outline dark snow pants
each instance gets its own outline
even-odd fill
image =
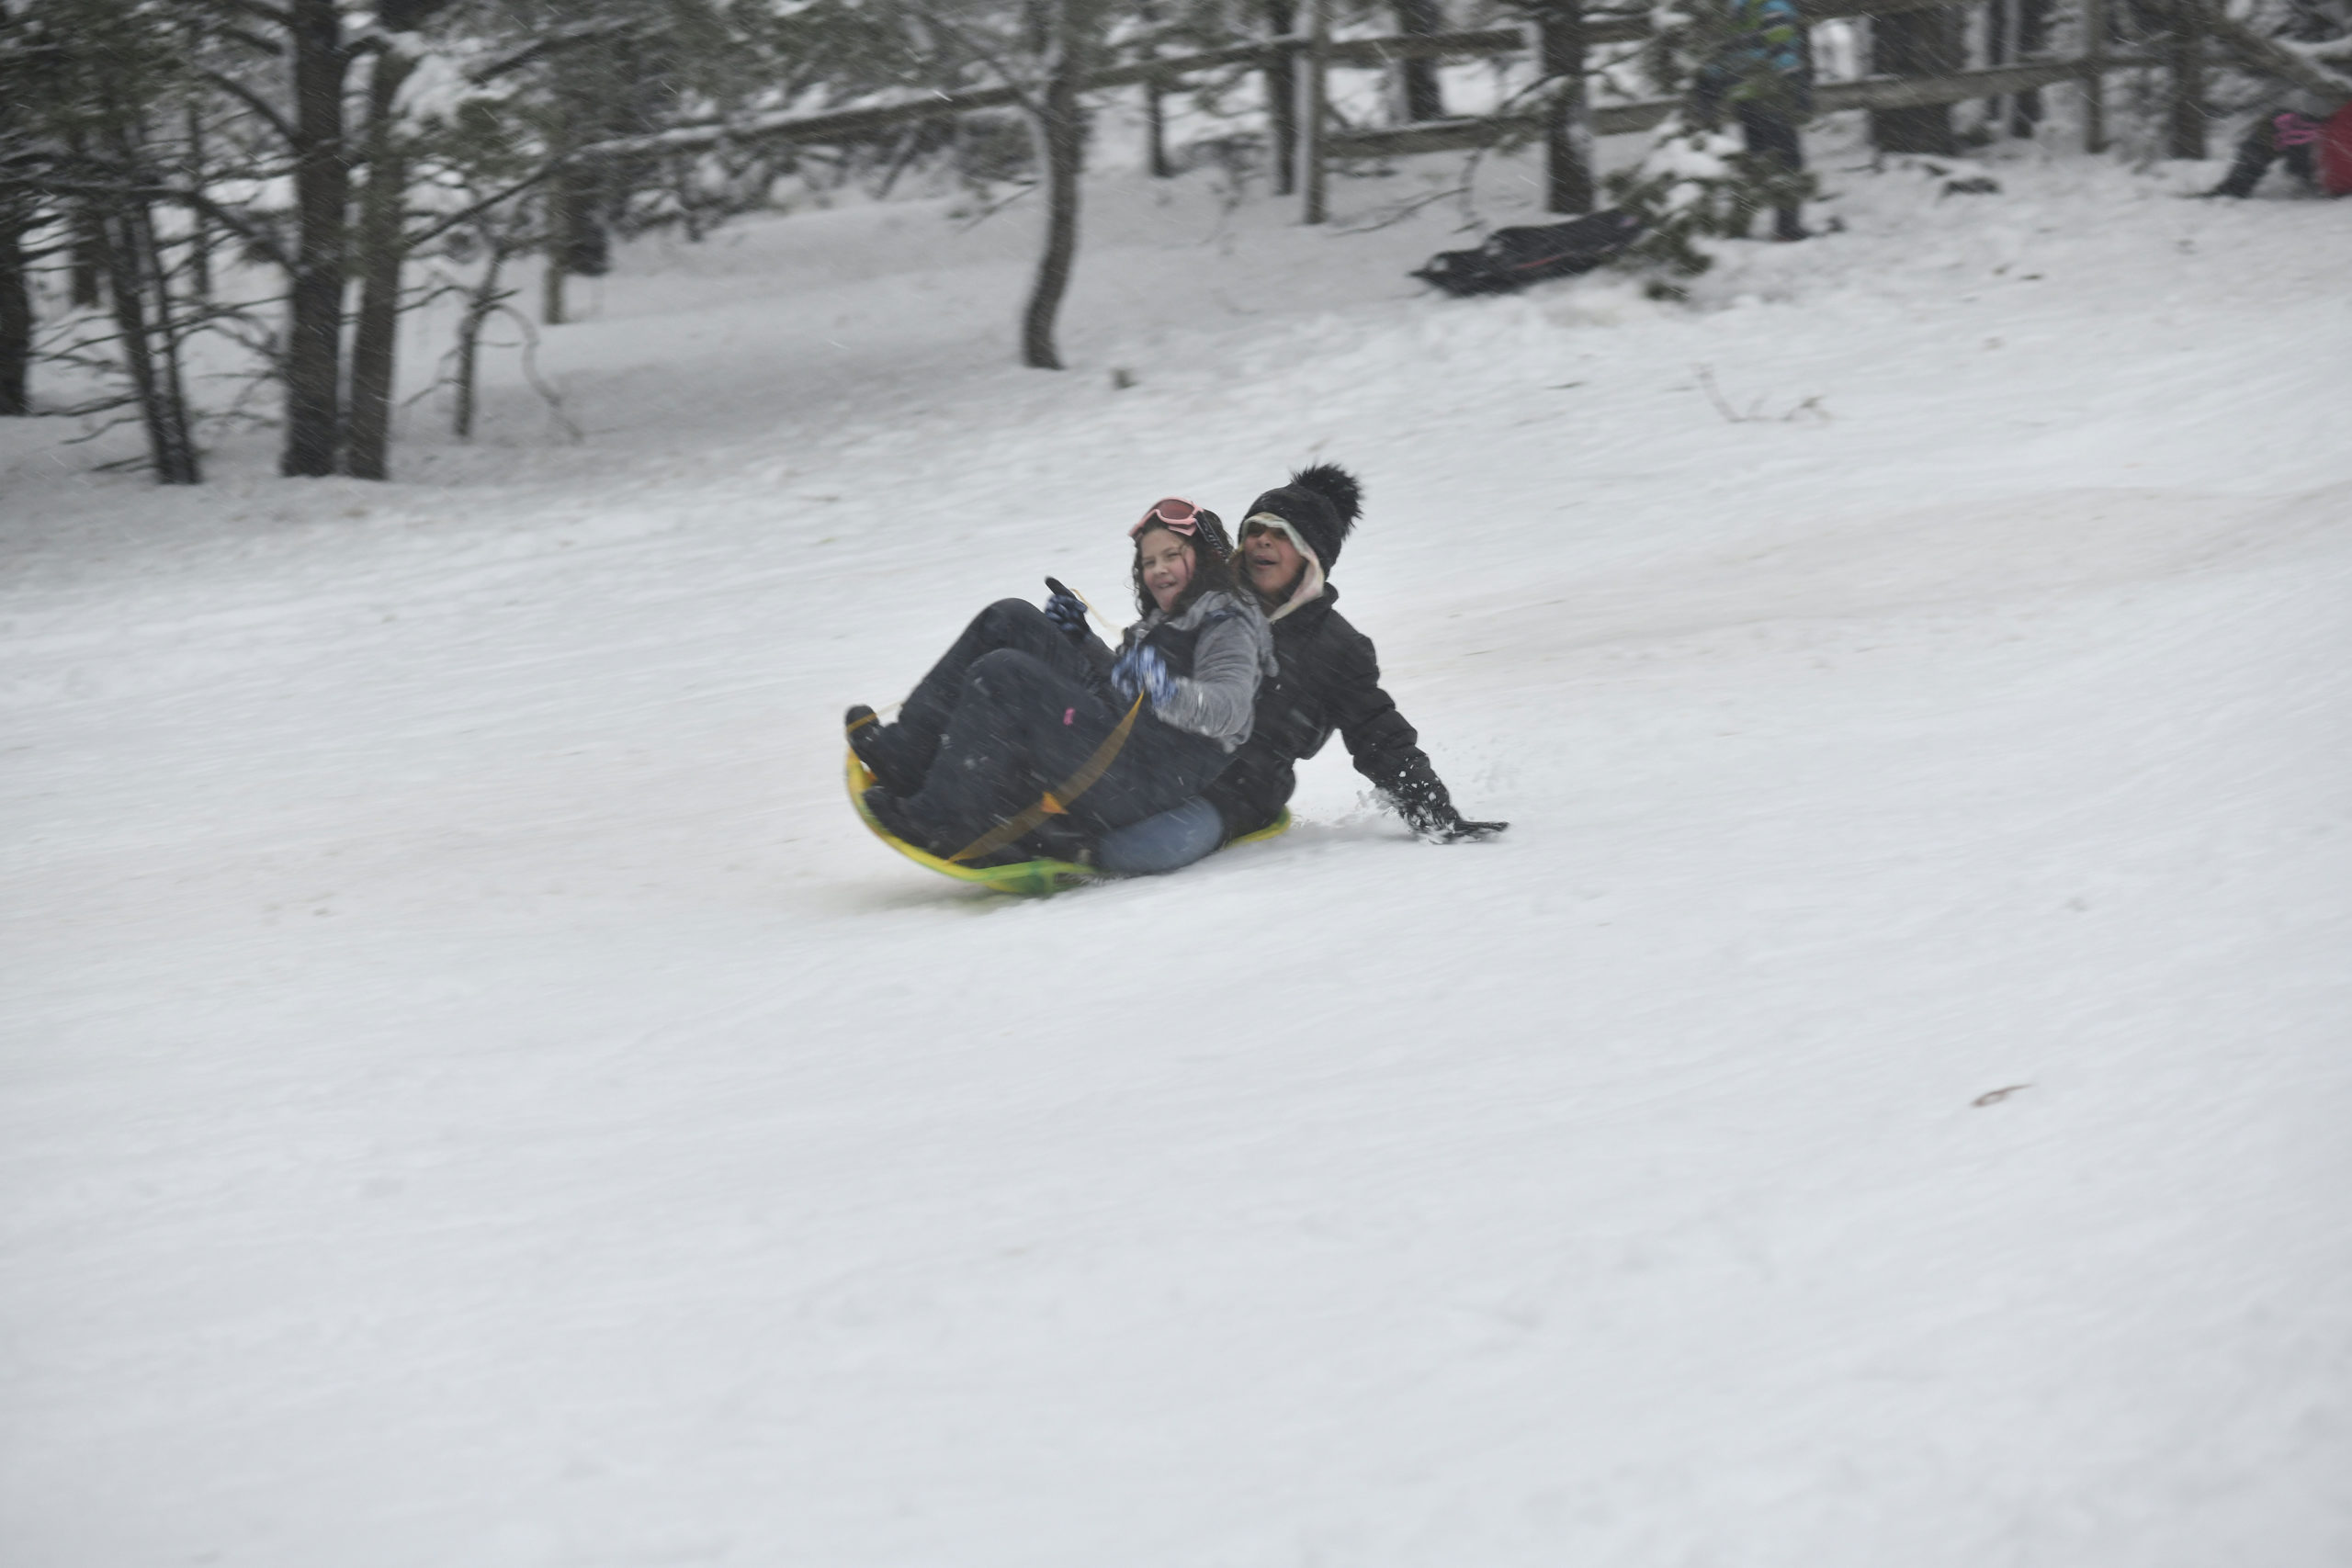
[[[920,791],[898,803],[917,843],[951,856],[1028,808],[1085,767],[1126,716],[1131,703],[1088,671],[1083,677],[1023,649],[1000,649],[981,654],[967,666]],[[1153,716],[1147,699],[1107,769],[1066,806],[1069,822],[1091,836],[1151,817],[1195,795],[1224,768],[1229,755],[1216,741],[1164,725]]]
[[[2238,144],[2231,170],[2211,194],[2249,197],[2267,171],[2282,155],[2290,173],[2307,185],[2315,183],[2312,143],[2300,142],[2281,147],[2278,140],[2278,114],[2264,114]]]
[[[1784,172],[1793,175],[1804,168],[1801,137],[1794,122],[1771,109],[1748,102],[1735,106],[1749,155],[1776,164]],[[1799,209],[1792,203],[1775,209],[1775,234],[1781,239],[1795,239],[1803,235]]]
[[[905,700],[898,718],[870,742],[877,762],[876,774],[897,793],[913,794],[924,782],[973,665],[988,653],[1010,649],[1026,653],[1052,670],[1083,684],[1105,689],[1109,652],[1092,638],[1074,639],[1064,633],[1036,607],[1016,598],[995,602],[977,615]]]

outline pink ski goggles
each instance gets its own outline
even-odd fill
[[[1135,538],[1147,529],[1156,525],[1185,536],[1197,536],[1200,509],[1185,499],[1170,497],[1158,501],[1130,530],[1130,539]]]

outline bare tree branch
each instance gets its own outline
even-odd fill
[[[1002,87],[1012,94],[1022,107],[1034,116],[1042,117],[1046,111],[1042,101],[1030,91],[1022,73],[1014,70],[992,49],[925,6],[916,5],[910,6],[910,11],[971,52],[998,74]]]
[[[290,271],[294,263],[274,233],[235,209],[220,204],[202,192],[164,185],[134,181],[63,178],[45,175],[14,181],[0,174],[0,190],[13,186],[66,194],[172,202],[191,208],[232,231],[262,252],[270,262]]]
[[[571,159],[569,154],[551,158],[528,175],[451,214],[446,215],[421,231],[403,240],[404,249],[413,250],[559,173]]]
[[[259,34],[237,27],[223,25],[215,27],[212,31],[215,36],[239,43],[258,52],[276,58],[282,58],[285,51],[282,45]]]
[[[281,6],[267,4],[263,0],[198,0],[209,8],[230,11],[255,17],[279,27],[291,28],[294,24],[292,14]]]
[[[487,83],[551,54],[584,42],[630,35],[640,30],[640,24],[633,20],[577,23],[552,30],[543,36],[467,71],[466,79],[477,85]]]
[[[256,92],[224,73],[210,68],[200,68],[198,73],[204,80],[236,97],[263,119],[277,136],[290,146],[296,138],[292,126],[276,107]]]

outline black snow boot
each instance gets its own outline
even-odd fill
[[[921,779],[910,779],[899,763],[891,735],[870,706],[862,704],[851,706],[844,715],[844,726],[849,746],[879,784],[898,795],[911,795],[920,786]]]
[[[868,813],[894,838],[934,856],[949,860],[966,846],[945,843],[919,827],[901,801],[884,785],[878,784],[867,789],[861,798]],[[1038,857],[1028,846],[1031,840],[1027,838],[988,853],[973,856],[956,863],[976,870],[1015,863]]]
[[[2240,142],[2235,152],[2231,168],[2218,185],[2203,194],[2208,197],[2224,197],[2242,199],[2249,197],[2278,155],[2271,123],[2267,119],[2256,124]]]
[[[948,852],[935,847],[925,840],[913,826],[898,797],[885,784],[877,784],[863,792],[861,800],[865,809],[890,835],[928,852],[943,855]]]

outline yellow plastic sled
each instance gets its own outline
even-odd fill
[[[1044,896],[1064,888],[1107,877],[1095,867],[1047,858],[980,868],[954,863],[918,848],[888,832],[865,807],[863,795],[876,781],[852,750],[847,755],[846,778],[850,796],[861,820],[881,840],[912,862],[956,880],[976,884],[995,892],[1017,896]],[[1234,845],[1270,840],[1287,830],[1292,820],[1286,808],[1272,825],[1233,840]]]

